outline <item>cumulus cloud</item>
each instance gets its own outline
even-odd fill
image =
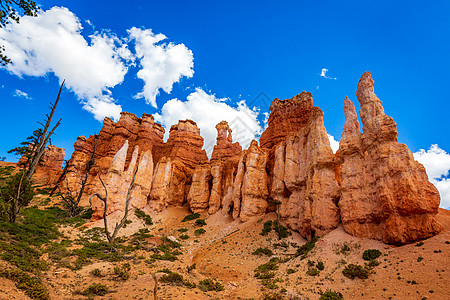
[[[440,193],[441,199],[441,207],[449,209],[450,207],[450,178],[448,178],[450,169],[450,155],[446,151],[442,149],[436,144],[434,144],[427,150],[421,149],[417,152],[414,153],[414,158],[419,162],[425,166],[427,174],[431,182],[436,186]]]
[[[135,43],[136,56],[140,59],[140,64],[141,68],[137,74],[138,77],[144,81],[144,86],[143,91],[137,94],[135,98],[144,98],[147,104],[151,104],[155,108],[157,107],[156,98],[159,94],[161,89],[170,95],[173,84],[179,82],[183,76],[188,78],[193,76],[194,72],[193,67],[193,53],[184,44],[160,43],[168,38],[162,34],[154,34],[151,29],[144,30],[134,27],[127,31]]]
[[[28,95],[29,94],[20,90],[16,89],[13,93],[13,96],[16,97],[25,99],[29,100],[33,98],[32,97]]]
[[[95,119],[100,120],[107,115],[117,121],[120,116],[121,106],[117,104],[112,95],[112,88],[122,83],[129,68],[138,58],[141,69],[136,75],[145,82],[143,91],[136,98],[145,98],[147,102],[156,107],[156,97],[161,89],[167,93],[171,92],[173,84],[180,81],[183,76],[188,77],[193,77],[193,53],[183,44],[176,44],[164,42],[167,38],[162,34],[155,34],[149,29],[130,28],[126,38],[120,38],[108,30],[95,32],[86,39],[82,34],[83,27],[81,22],[69,9],[62,7],[54,7],[48,10],[40,12],[37,17],[22,16],[20,23],[12,22],[0,29],[0,44],[4,45],[6,54],[13,62],[2,68],[17,76],[34,76],[39,77],[52,73],[59,78],[60,82],[65,78],[67,87],[75,93],[83,105],[84,109],[94,114]],[[135,44],[136,53],[132,53],[128,48],[131,43]],[[87,27],[96,28],[90,21],[86,20]]]
[[[196,122],[201,131],[201,135],[204,139],[204,148],[210,156],[216,142],[217,132],[215,128],[216,124],[223,120],[227,121],[232,130],[233,142],[238,141],[244,149],[248,147],[252,139],[256,139],[261,133],[262,129],[258,119],[259,111],[248,107],[244,100],[237,103],[237,107],[232,107],[225,102],[229,99],[218,98],[214,95],[209,94],[198,87],[195,91],[188,96],[186,101],[182,101],[177,99],[172,99],[165,103],[161,110],[161,114],[154,114],[155,121],[162,123],[168,129],[172,125],[178,123],[178,120],[190,119]],[[168,137],[168,131],[166,129],[166,138]]]
[[[328,79],[337,80],[337,78],[330,77],[325,74],[328,72],[328,69],[324,68],[321,70],[321,72],[320,76]],[[317,88],[318,90],[318,87]]]
[[[109,109],[115,114],[109,115],[115,119],[119,117],[117,113],[119,106],[113,103],[112,99],[107,97],[108,101],[104,102],[105,96],[111,94],[110,89],[123,81],[124,76],[127,72],[127,67],[124,61],[132,57],[131,53],[123,43],[114,34],[97,32],[90,36],[90,44],[81,34],[82,26],[79,19],[70,11],[66,8],[60,7],[54,7],[49,10],[40,12],[38,17],[22,17],[20,23],[12,22],[0,30],[0,41],[5,47],[5,53],[13,62],[5,67],[8,71],[20,77],[24,75],[33,76],[43,76],[49,73],[53,73],[61,80],[66,79],[66,86],[78,96],[89,110],[94,113],[100,111],[106,104],[110,107],[115,106],[115,110]],[[99,119],[98,113],[95,117]]]
[[[99,98],[94,97],[89,99],[89,101],[84,101],[83,109],[87,110],[93,114],[95,119],[102,122],[105,117],[112,117],[116,122],[120,118],[120,114],[122,110],[121,106],[116,104],[113,99],[108,96],[103,96]]]
[[[328,134],[329,142],[330,140],[330,145],[334,153],[336,153],[336,152],[339,148],[339,141],[336,141],[334,137],[332,135]]]

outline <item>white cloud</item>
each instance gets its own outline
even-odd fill
[[[324,68],[321,70],[321,72],[320,76],[328,79],[337,80],[337,78],[330,77],[325,74],[328,72],[328,69]]]
[[[135,40],[135,45],[136,55],[140,60],[141,69],[136,75],[144,81],[144,86],[143,91],[137,94],[135,98],[145,98],[147,104],[157,107],[156,98],[159,94],[161,89],[170,95],[173,84],[179,82],[183,76],[188,78],[192,77],[194,73],[193,66],[193,53],[184,44],[162,43],[167,37],[162,34],[154,34],[151,29],[144,30],[134,27],[128,30],[130,38]]]
[[[440,206],[442,208],[449,209],[450,211],[450,178],[445,178],[441,180],[431,180],[431,181],[437,188],[439,192],[441,197],[441,201]]]
[[[429,150],[420,149],[419,151],[414,153],[414,158],[419,162],[425,166],[427,174],[431,182],[436,186],[440,193],[441,197],[441,202],[440,206],[444,208],[450,208],[450,178],[445,178],[449,175],[450,167],[450,155],[444,150],[440,148],[437,144],[432,144]]]
[[[213,147],[216,142],[217,132],[215,128],[216,124],[223,120],[228,122],[232,130],[233,142],[238,141],[245,150],[248,147],[252,139],[256,139],[261,133],[262,129],[257,119],[259,112],[255,109],[250,109],[243,100],[237,103],[237,107],[232,107],[225,103],[227,99],[221,99],[207,93],[198,87],[195,92],[191,93],[187,98],[187,102],[176,99],[172,99],[165,103],[161,110],[161,114],[154,114],[155,121],[162,123],[166,129],[166,139],[168,136],[170,125],[178,124],[178,120],[190,119],[196,122],[201,131],[201,135],[204,139],[204,148],[210,157]]]
[[[95,98],[97,97],[90,98],[86,101],[84,101],[83,109],[87,110],[93,114],[95,119],[102,122],[105,117],[112,117],[116,122],[120,118],[120,114],[122,110],[121,106],[114,103],[114,100],[108,96],[103,96],[100,98]]]
[[[88,103],[83,107],[99,106],[105,97],[111,93],[110,89],[122,82],[127,71],[126,60],[132,57],[130,51],[114,34],[97,32],[90,36],[90,44],[81,34],[82,26],[79,19],[70,11],[66,8],[60,7],[54,7],[49,10],[40,12],[38,17],[22,17],[20,23],[12,22],[0,30],[0,41],[5,47],[5,53],[13,62],[5,67],[8,71],[20,77],[24,75],[33,76],[43,76],[49,73],[53,73],[61,80],[66,79],[66,86],[77,94],[83,103]],[[109,115],[117,120],[118,115]],[[106,103],[111,104],[110,96]],[[90,109],[94,113],[98,111]],[[100,115],[94,115],[98,119]]]
[[[29,100],[30,100],[33,98],[29,96],[28,93],[24,92],[20,90],[16,89],[13,93],[14,98],[15,97],[22,98]]]
[[[327,133],[330,143],[330,145],[333,151],[333,153],[337,153],[336,152],[339,148],[339,141],[336,141],[334,137],[332,135],[328,134]]]
[[[175,44],[163,41],[167,39],[164,34],[155,34],[149,29],[139,29],[134,27],[128,30],[128,37],[121,39],[109,31],[96,32],[85,39],[81,33],[83,28],[80,21],[69,9],[62,7],[54,7],[48,10],[40,12],[37,17],[30,17],[24,16],[19,23],[12,22],[0,30],[0,43],[5,46],[5,54],[12,59],[12,63],[3,68],[15,75],[21,77],[25,75],[38,77],[53,73],[59,78],[60,82],[65,78],[67,87],[75,93],[85,109],[92,113],[97,120],[101,120],[106,115],[117,121],[120,116],[121,106],[116,104],[112,96],[112,88],[122,83],[130,65],[134,64],[135,58],[139,59],[141,68],[136,75],[145,82],[143,91],[135,97],[144,98],[156,108],[156,97],[161,89],[167,93],[171,92],[173,84],[180,81],[183,76],[188,77],[193,77],[193,53],[183,44]],[[128,44],[134,42],[136,53],[132,53],[128,48]],[[85,23],[90,27],[96,27],[87,19]]]

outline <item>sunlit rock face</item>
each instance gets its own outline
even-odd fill
[[[212,181],[209,202],[209,213],[213,214],[220,210],[223,206],[223,198],[230,192],[231,192],[233,181],[236,175],[240,158],[242,152],[242,148],[237,142],[232,144],[232,132],[227,122],[223,121],[216,125],[217,132],[218,132],[216,145],[214,147],[210,161]]]
[[[33,176],[33,181],[38,184],[52,186],[57,182],[62,173],[62,167],[64,162],[65,152],[65,148],[59,148],[53,145],[49,145],[44,151],[40,161],[36,168],[35,173]],[[19,159],[18,164],[21,165],[25,164],[28,159],[25,155]]]
[[[269,202],[280,203],[278,208],[280,219],[292,229],[297,231],[306,238],[323,235],[336,228],[340,222],[337,204],[339,197],[339,188],[335,174],[337,167],[337,160],[331,148],[323,120],[323,112],[317,107],[313,107],[313,100],[310,93],[303,92],[291,99],[283,100],[275,99],[271,106],[271,115],[267,129],[261,137],[261,144],[269,147],[270,155],[269,171],[270,183],[270,191]]]
[[[341,197],[339,203],[342,221],[345,231],[353,235],[378,239],[390,244],[403,244],[430,237],[440,231],[441,227],[436,221],[435,217],[440,201],[439,192],[429,181],[424,168],[421,164],[415,161],[411,152],[406,145],[397,143],[398,134],[394,120],[385,114],[381,102],[374,93],[374,83],[370,73],[366,71],[360,79],[356,95],[360,104],[360,114],[364,132],[359,132],[359,125],[354,105],[347,97],[345,101],[345,124],[339,148],[341,188]]]
[[[437,233],[441,228],[435,219],[440,199],[437,190],[429,181],[422,165],[415,161],[407,146],[398,143],[396,124],[391,117],[385,115],[381,102],[375,95],[370,73],[365,73],[359,82],[357,95],[361,108],[359,112],[362,122],[362,133],[354,104],[347,96],[344,101],[345,122],[338,152],[333,154],[324,124],[324,114],[320,108],[314,107],[311,93],[303,92],[293,98],[284,100],[276,99],[271,103],[267,129],[261,134],[260,143],[253,141],[245,151],[238,143],[233,143],[231,130],[225,120],[217,124],[217,140],[209,161],[203,146],[203,141],[196,123],[191,120],[182,120],[171,127],[167,142],[163,142],[164,129],[147,113],[140,118],[125,112],[117,123],[107,118],[99,134],[88,138],[79,137],[74,146],[75,150],[69,162],[71,170],[64,179],[64,184],[74,190],[78,189],[86,172],[86,165],[95,149],[95,166],[91,169],[83,199],[103,190],[99,176],[105,179],[110,197],[107,214],[124,208],[126,196],[130,189],[130,207],[145,207],[158,213],[170,206],[186,205],[194,212],[222,213],[243,222],[276,210],[282,223],[308,239],[326,234],[342,224],[346,232],[356,236],[372,238],[393,244],[404,244],[429,237]],[[101,218],[103,214],[102,204],[97,202],[94,206],[94,218]],[[135,182],[131,184],[136,169]]]

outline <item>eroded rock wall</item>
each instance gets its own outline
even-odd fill
[[[381,102],[374,92],[374,82],[370,73],[366,72],[360,79],[356,95],[361,107],[359,111],[363,125],[363,132],[359,132],[359,124],[354,104],[346,97],[345,102],[345,124],[339,148],[341,188],[341,198],[339,202],[339,206],[344,229],[352,235],[378,239],[390,244],[403,244],[430,237],[440,231],[441,227],[436,221],[435,216],[437,212],[440,200],[438,191],[429,181],[423,166],[415,160],[411,152],[406,145],[397,143],[398,134],[394,120],[385,114]]]
[[[184,120],[171,127],[167,143],[163,142],[164,129],[153,121],[153,117],[145,114],[140,118],[125,112],[117,124],[106,118],[98,136],[78,137],[70,163],[74,171],[66,175],[66,184],[74,187],[80,184],[83,173],[95,147],[95,166],[90,173],[86,197],[103,189],[97,177],[102,174],[111,192],[111,202],[107,213],[122,209],[133,171],[137,168],[135,181],[131,188],[131,206],[141,208],[148,205],[149,209],[159,212],[169,206],[188,205],[193,212],[207,211],[211,214],[220,213],[229,215],[244,222],[271,211],[278,211],[282,222],[306,238],[324,235],[343,223],[345,231],[353,235],[377,239],[394,244],[408,243],[434,235],[441,229],[435,218],[440,199],[437,190],[428,180],[423,166],[416,162],[406,145],[398,144],[396,125],[392,118],[385,115],[381,102],[374,93],[372,77],[366,72],[359,82],[357,96],[361,106],[360,113],[363,127],[361,132],[355,107],[347,97],[344,102],[345,123],[338,152],[333,154],[324,124],[322,109],[313,106],[312,94],[304,92],[290,99],[273,101],[267,127],[261,136],[260,143],[253,141],[248,149],[243,150],[239,144],[232,141],[231,130],[225,120],[217,125],[217,141],[209,161],[206,155],[199,129],[194,121]],[[101,217],[102,205],[97,203],[94,207],[96,217]]]

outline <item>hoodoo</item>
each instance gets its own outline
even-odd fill
[[[95,167],[91,169],[84,197],[85,205],[89,196],[102,190],[99,175],[104,179],[110,194],[107,214],[123,209],[126,194],[134,172],[138,169],[131,190],[131,206],[139,208],[147,207],[159,213],[169,206],[188,205],[192,212],[224,213],[244,222],[252,218],[275,210],[274,204],[279,203],[277,211],[282,222],[308,239],[326,234],[342,224],[345,231],[355,236],[372,238],[393,244],[409,243],[435,235],[442,228],[435,219],[440,201],[439,192],[428,180],[424,167],[416,161],[407,146],[397,142],[398,134],[394,120],[385,114],[381,102],[374,93],[374,82],[367,71],[361,77],[356,94],[360,104],[361,133],[355,106],[347,96],[344,101],[345,122],[338,152],[333,154],[323,120],[324,114],[320,108],[314,107],[311,93],[303,92],[291,99],[283,100],[276,99],[271,103],[267,129],[262,133],[259,146],[256,140],[245,150],[237,143],[232,142],[231,130],[225,120],[217,124],[217,141],[209,161],[203,148],[203,141],[196,123],[190,120],[181,121],[171,127],[167,143],[163,142],[164,129],[147,113],[140,118],[125,112],[117,123],[105,117],[103,128],[97,136],[79,137],[74,146],[75,150],[69,162],[71,172],[67,173],[63,186],[76,190],[85,174],[87,164],[94,151]],[[103,206],[94,202],[94,218],[102,218]]]

